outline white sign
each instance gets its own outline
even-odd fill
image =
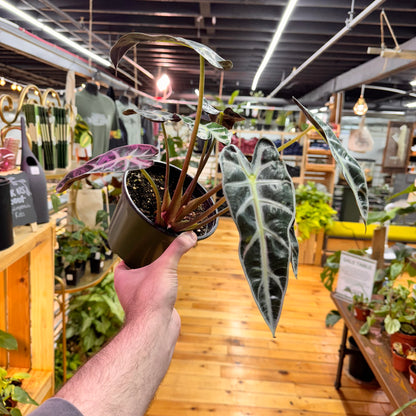
[[[349,253],[343,251],[341,254],[339,272],[336,293],[338,296],[350,301],[351,301],[354,294],[363,294],[365,299],[371,299],[372,295],[377,264],[376,260],[371,259]]]

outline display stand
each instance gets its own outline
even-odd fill
[[[66,342],[66,326],[67,304],[66,298],[68,294],[71,294],[82,291],[97,285],[106,277],[108,273],[112,272],[119,259],[117,256],[112,259],[106,260],[104,264],[103,270],[101,273],[97,274],[86,273],[81,279],[80,285],[74,286],[67,286],[64,279],[63,279],[55,275],[55,279],[58,283],[55,287],[55,292],[59,297],[55,299],[58,301],[62,318],[62,341],[63,373],[63,382],[65,383],[67,379],[67,370],[66,353],[67,349]]]
[[[10,374],[23,371],[27,372],[32,376],[23,382],[23,388],[39,403],[50,397],[54,390],[54,351],[53,336],[54,262],[55,226],[51,223],[38,225],[36,231],[32,231],[31,227],[25,226],[15,228],[14,245],[0,252],[0,328],[10,333],[18,340],[18,350],[7,352],[0,349],[0,365],[6,368]],[[36,408],[32,405],[18,405],[24,416]]]

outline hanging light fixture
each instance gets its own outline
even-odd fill
[[[161,91],[163,92],[164,91],[168,88],[170,84],[170,80],[167,74],[163,74],[157,81],[157,88]]]
[[[364,93],[365,87],[364,83],[361,88],[361,93],[359,98],[353,108],[354,114],[359,115],[361,116],[366,114],[368,110],[368,106],[364,98]]]
[[[5,86],[6,82],[4,78],[5,77],[1,77],[0,82],[0,86]]]

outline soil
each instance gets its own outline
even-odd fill
[[[128,174],[126,182],[129,193],[132,200],[136,206],[146,217],[152,221],[155,220],[157,209],[156,201],[153,190],[147,179],[138,171],[132,171]],[[155,174],[148,171],[149,174],[152,178],[159,190],[160,197],[162,200],[165,187],[164,178],[164,174]],[[209,231],[210,226],[209,224],[194,230],[193,231],[199,236],[203,235]],[[200,212],[203,212],[207,205],[204,206],[200,206],[186,218],[190,219]],[[169,186],[171,195],[173,195],[176,183],[172,183],[172,180]]]

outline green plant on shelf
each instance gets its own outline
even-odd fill
[[[78,367],[94,354],[110,339],[120,330],[124,320],[124,313],[118,299],[113,285],[114,273],[109,273],[101,283],[78,294],[73,294],[69,303],[69,311],[66,329],[67,355],[67,374],[68,378],[72,376]],[[55,354],[55,363],[56,385],[59,386],[62,382],[63,369],[62,366],[62,346],[62,339],[60,339],[58,347]]]
[[[75,231],[67,230],[57,236],[59,248],[56,254],[57,256],[61,256],[62,260],[65,264],[73,264],[86,261],[90,258],[92,254],[99,252],[100,254],[108,250],[108,245],[107,241],[108,237],[106,230],[108,227],[108,214],[104,211],[101,210],[97,212],[96,221],[96,228],[87,227],[84,222],[74,217],[70,219],[70,225],[75,226]]]
[[[0,394],[1,398],[0,405],[0,415],[22,416],[21,411],[15,407],[18,403],[26,404],[39,405],[22,387],[22,381],[30,377],[29,373],[23,372],[14,373],[11,377],[4,368],[0,368]],[[3,348],[7,350],[17,350],[18,346],[16,339],[10,334],[0,329],[0,348]]]
[[[332,226],[336,213],[336,211],[330,206],[331,196],[327,193],[319,190],[314,182],[308,182],[307,185],[299,185],[296,190],[296,224],[298,235],[298,240],[303,241],[309,238],[312,233],[316,233],[322,230],[327,230]]]

